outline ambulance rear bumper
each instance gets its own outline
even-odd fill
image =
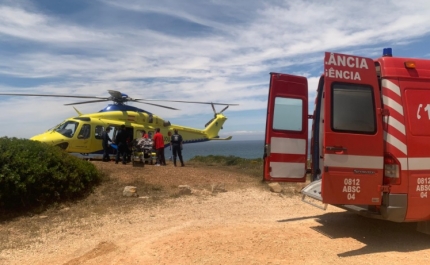
[[[354,212],[367,217],[372,218],[391,221],[396,222],[404,222],[406,216],[407,206],[407,194],[397,194],[383,193],[382,200],[382,205],[378,208],[374,206],[362,205],[333,205],[343,209]],[[302,201],[324,210],[327,208],[327,204],[318,204],[314,202],[317,201],[322,202],[323,200],[321,193],[321,183],[322,185],[321,179],[312,182],[303,188],[301,192],[303,196]]]
[[[381,207],[381,215],[385,218],[383,219],[395,222],[404,222],[405,218],[406,218],[407,206],[408,202],[407,201],[407,194],[394,194],[384,193],[383,196],[383,204]]]
[[[348,205],[336,205],[339,207],[351,211],[355,212],[366,217],[384,220],[395,222],[404,222],[406,216],[407,206],[407,194],[393,194],[383,193],[383,205],[381,205],[379,212],[374,211],[370,210],[370,208],[366,206]]]

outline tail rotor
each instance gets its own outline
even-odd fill
[[[228,104],[227,106],[222,109],[219,113],[219,114],[225,111],[229,106]]]
[[[230,105],[226,105],[221,111],[217,113],[215,107],[213,103],[211,103],[212,108],[214,112],[214,118],[213,118],[206,123],[205,126],[206,127],[214,120],[216,119],[218,114],[220,114],[226,110],[229,106]]]
[[[211,104],[215,117],[216,115],[217,114],[213,103],[211,101]]]

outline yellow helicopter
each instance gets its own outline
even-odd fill
[[[111,101],[113,102],[97,113],[84,114],[80,112],[75,108],[78,116],[67,119],[43,133],[32,137],[31,140],[36,140],[57,146],[69,153],[80,158],[100,160],[103,158],[102,139],[102,132],[109,127],[112,129],[109,133],[110,138],[114,139],[121,125],[125,125],[130,138],[135,139],[140,138],[144,129],[150,137],[155,133],[155,129],[159,128],[164,137],[165,148],[170,145],[170,137],[175,129],[179,130],[184,140],[184,144],[202,142],[212,140],[229,140],[233,137],[220,138],[218,134],[227,118],[222,113],[230,106],[239,104],[186,101],[146,99],[132,98],[125,94],[118,91],[108,90],[110,97],[77,96],[67,95],[32,94],[0,93],[3,96],[29,96],[52,97],[84,98],[93,100],[71,103],[64,105],[72,105]],[[160,101],[186,103],[206,104],[210,104],[214,111],[214,118],[207,122],[204,129],[199,129],[172,124],[158,116],[139,108],[124,104],[127,102],[137,102],[155,106],[175,110],[179,109],[148,102],[149,101]],[[224,105],[225,107],[220,112],[216,112],[214,105]],[[111,156],[114,156],[115,150],[112,150]]]

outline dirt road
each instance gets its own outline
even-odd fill
[[[163,203],[149,208],[143,203],[147,198],[132,198],[143,202],[131,210],[114,212],[109,214],[94,215],[81,219],[75,223],[69,222],[45,230],[38,240],[21,248],[6,248],[0,254],[0,264],[65,264],[69,265],[86,264],[391,264],[425,264],[430,262],[430,236],[415,232],[415,224],[399,224],[369,219],[329,206],[326,212],[301,202],[300,197],[292,193],[276,194],[271,192],[266,188],[249,184],[231,190],[226,186],[227,192],[213,193],[194,190],[192,195],[166,199]],[[9,224],[7,232],[10,236],[16,236],[17,231]],[[204,174],[204,170],[193,169],[195,174]],[[50,216],[35,216],[34,218],[54,218]],[[243,178],[234,178],[243,183]],[[28,235],[21,235],[24,241]]]

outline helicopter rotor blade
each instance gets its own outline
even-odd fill
[[[73,98],[92,99],[96,99],[94,100],[64,104],[67,105],[72,105],[92,103],[103,102],[111,100],[117,104],[123,104],[130,101],[137,102],[150,105],[164,108],[174,110],[180,110],[175,108],[148,102],[148,101],[171,102],[185,103],[204,104],[210,104],[215,114],[216,114],[215,105],[222,105],[226,106],[223,111],[229,106],[236,106],[240,104],[234,104],[215,102],[186,101],[180,100],[174,100],[152,99],[142,99],[132,98],[125,94],[115,90],[107,90],[111,97],[89,96],[75,95],[53,94],[45,94],[23,93],[0,93],[0,96],[24,96],[47,97],[56,97]]]
[[[132,99],[134,100],[129,100],[131,101],[140,103],[145,104],[146,104],[150,105],[164,108],[174,110],[180,110],[176,108],[175,108],[162,105],[152,103],[139,101],[140,100]]]
[[[172,102],[187,103],[202,104],[225,105],[234,106],[238,106],[239,104],[222,103],[216,102],[207,102],[193,101],[189,101],[171,100],[153,99],[135,99],[133,100],[148,101],[157,101]]]
[[[19,93],[0,93],[0,95],[11,96],[31,96],[48,97],[61,97],[76,98],[80,98],[97,99],[104,99],[104,97],[90,96],[81,96],[63,95],[59,95],[41,94],[37,94]]]
[[[83,104],[91,103],[102,102],[108,101],[110,99],[100,99],[98,100],[87,101],[79,102],[64,104],[66,106],[72,105]]]

